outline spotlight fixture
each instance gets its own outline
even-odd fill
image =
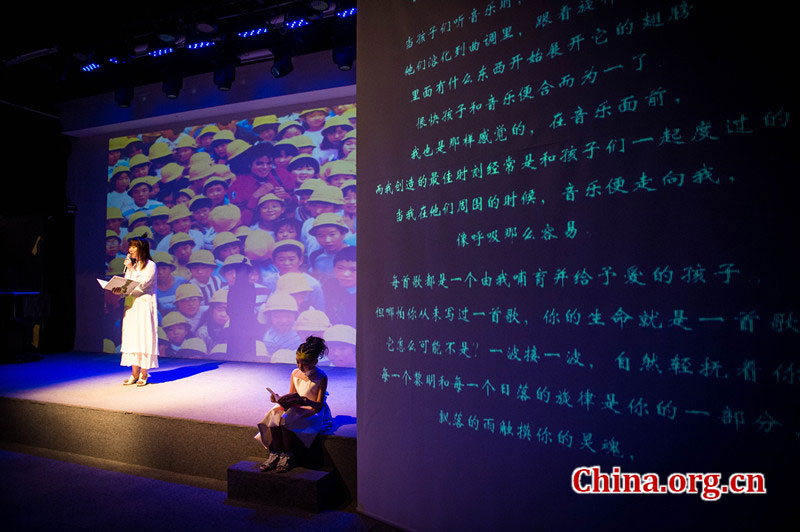
[[[279,55],[276,54],[271,69],[271,74],[276,78],[284,77],[293,71],[293,66],[290,53],[284,53]]]
[[[84,72],[91,72],[100,68],[99,64],[93,62],[82,67],[80,69]]]
[[[323,0],[312,0],[308,3],[310,8],[316,11],[323,12],[327,10],[331,7],[331,2]]]
[[[202,41],[198,42],[195,42],[187,45],[186,48],[193,50],[205,48],[210,47],[215,45],[216,43],[212,41]]]
[[[355,7],[347,9],[337,12],[337,16],[341,18],[346,18],[354,15],[357,13],[357,9],[358,8]]]
[[[177,98],[179,93],[182,88],[182,76],[178,74],[174,75],[170,75],[164,79],[162,86],[163,91],[168,98],[173,99]]]
[[[232,62],[228,62],[215,69],[213,78],[216,86],[222,91],[227,91],[231,89],[232,84],[235,79],[235,66]]]
[[[340,70],[345,71],[351,70],[356,53],[356,47],[351,44],[350,45],[334,46],[332,52],[333,60]]]
[[[126,108],[130,107],[131,102],[133,98],[133,86],[128,84],[120,86],[116,89],[114,95],[114,99],[117,104],[120,108]]]

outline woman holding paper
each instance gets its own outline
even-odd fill
[[[150,247],[146,234],[141,238],[133,238],[129,240],[128,254],[124,262],[125,268],[125,278],[135,280],[140,284],[128,295],[122,325],[121,366],[132,366],[132,375],[122,384],[144,386],[148,381],[148,370],[158,367],[158,325],[156,291],[156,278],[157,266],[150,256]],[[121,295],[121,288],[114,288],[112,292]]]

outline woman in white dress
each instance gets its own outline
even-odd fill
[[[270,390],[272,402],[277,403],[258,425],[259,433],[255,436],[270,452],[269,458],[259,467],[262,472],[274,469],[278,472],[284,472],[292,467],[291,462],[293,455],[291,449],[290,430],[307,448],[311,445],[318,433],[330,431],[332,424],[331,412],[326,402],[327,376],[317,365],[319,359],[327,354],[328,348],[322,338],[310,336],[299,346],[296,353],[297,368],[292,373],[289,393],[281,397]]]
[[[129,242],[128,255],[124,262],[126,268],[125,277],[140,283],[127,297],[122,325],[121,366],[131,366],[133,374],[122,384],[142,386],[147,385],[149,369],[158,367],[158,325],[156,291],[156,278],[157,266],[150,256],[150,247],[146,234],[141,238],[132,238]],[[114,293],[121,294],[121,289],[114,289]]]

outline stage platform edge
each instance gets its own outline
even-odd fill
[[[253,437],[257,429],[252,426],[243,426],[148,414],[109,410],[14,398],[0,397],[0,441],[9,443],[115,461],[185,475],[223,481],[227,480],[228,468],[244,460],[263,460],[267,453]],[[332,435],[320,435],[311,450],[310,457],[315,466],[333,473],[340,507],[353,507],[356,503],[356,438]]]

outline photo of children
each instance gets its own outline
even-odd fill
[[[106,182],[107,205],[104,277],[119,273],[128,237],[148,232],[157,268],[157,304],[164,356],[267,362],[295,363],[283,355],[310,333],[330,341],[337,353],[319,364],[355,367],[356,255],[356,151],[355,104],[301,108],[237,119],[222,123],[204,123],[110,138]],[[106,305],[104,350],[119,349],[121,334],[120,309]],[[238,283],[237,298],[228,297],[229,289]]]

